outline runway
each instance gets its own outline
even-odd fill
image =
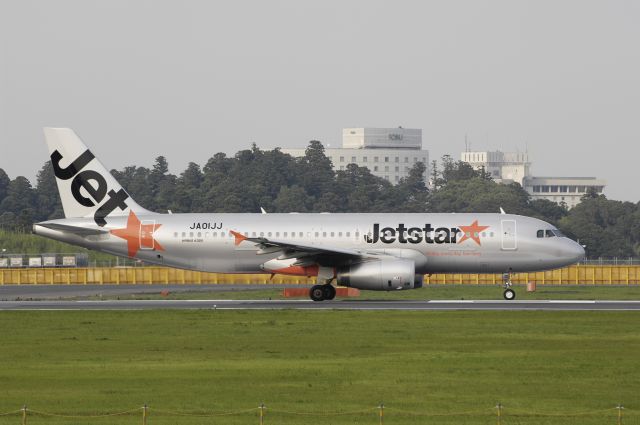
[[[45,300],[43,301],[0,301],[0,310],[132,310],[175,309],[188,310],[199,309],[222,310],[360,310],[431,311],[441,310],[478,311],[627,311],[640,310],[640,301],[501,301],[436,300],[430,301],[370,301],[342,300],[319,302],[307,300],[111,300],[97,301],[81,300],[77,301],[67,300]]]

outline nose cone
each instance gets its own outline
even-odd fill
[[[567,262],[570,264],[574,264],[583,260],[585,256],[585,251],[583,247],[575,241],[570,240],[568,245],[565,249]]]

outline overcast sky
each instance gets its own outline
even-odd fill
[[[157,155],[166,155],[172,172],[179,174],[190,160],[202,165],[217,151],[233,154],[255,142],[261,147],[304,147],[311,138],[338,147],[343,127],[422,127],[424,146],[435,159],[448,152],[458,159],[467,133],[473,149],[529,150],[535,176],[597,176],[609,182],[605,192],[609,198],[640,201],[640,1],[513,1],[273,1],[48,1],[4,0],[0,2],[0,165],[12,178],[20,174],[32,178],[48,157],[41,130],[42,126],[72,126],[109,169],[132,164],[150,166]]]

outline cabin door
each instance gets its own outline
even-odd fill
[[[516,250],[517,248],[516,220],[502,220],[501,223],[502,250]]]

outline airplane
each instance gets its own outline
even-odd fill
[[[366,290],[389,291],[422,288],[425,273],[499,273],[503,275],[504,298],[511,301],[516,297],[511,281],[512,273],[541,271],[559,268],[581,261],[585,254],[583,246],[563,235],[555,226],[535,218],[503,213],[365,213],[286,213],[164,214],[149,211],[137,204],[70,128],[45,128],[44,132],[66,218],[39,222],[32,227],[35,234],[98,251],[171,267],[209,272],[232,273],[256,273],[316,276],[317,282],[308,293],[313,301],[333,300],[336,294],[334,284]]]

